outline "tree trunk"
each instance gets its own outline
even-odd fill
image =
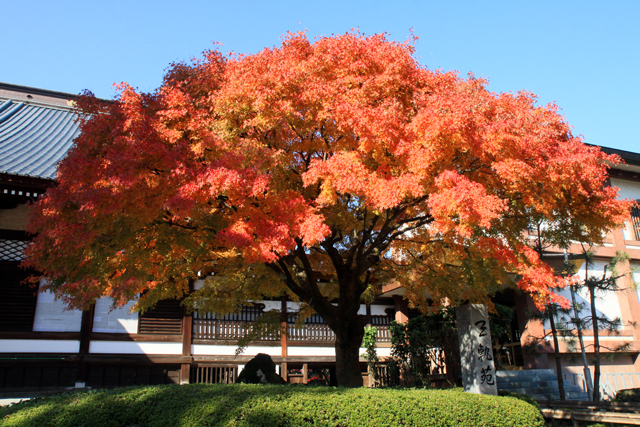
[[[553,313],[550,308],[548,311],[548,316],[552,332],[553,339],[554,343],[554,350],[556,363],[557,377],[558,384],[559,388],[560,400],[564,402],[565,398],[564,381],[562,373],[562,369],[557,333],[553,317]]]
[[[359,362],[360,354],[360,349],[364,334],[364,320],[357,316],[351,321],[342,321],[335,332],[336,336],[335,350],[336,356],[336,367],[337,385],[347,387],[363,387],[363,381]]]
[[[599,344],[598,321],[596,308],[595,293],[594,286],[589,286],[590,300],[591,305],[592,325],[594,337],[594,367],[593,390],[593,401],[600,401],[600,391],[599,387],[600,377],[600,348]]]

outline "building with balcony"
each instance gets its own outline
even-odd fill
[[[49,292],[39,292],[22,281],[32,273],[19,267],[28,238],[24,230],[30,203],[35,201],[53,184],[57,162],[63,158],[79,131],[75,121],[71,94],[0,83],[0,392],[20,390],[56,390],[75,387],[107,387],[140,384],[233,382],[245,363],[258,353],[270,354],[282,377],[290,383],[307,383],[329,377],[335,368],[334,335],[320,316],[314,315],[296,325],[290,315],[298,310],[297,302],[284,300],[258,301],[237,313],[219,317],[209,313],[187,312],[178,300],[161,301],[155,308],[142,314],[130,311],[132,303],[113,310],[109,299],[99,299],[88,311],[69,310]],[[510,338],[499,346],[501,365],[509,369],[555,368],[552,343],[548,338],[548,324],[528,319],[527,311],[534,311],[530,297],[514,290],[506,289],[494,297],[495,302],[515,309],[517,315],[512,324]],[[640,372],[640,323],[638,295],[629,278],[623,278],[621,291],[599,296],[598,310],[610,318],[621,317],[623,326],[618,335],[602,337],[606,345],[629,341],[631,345],[628,351],[614,355],[602,368],[606,378],[631,378],[627,374]],[[360,313],[377,331],[378,355],[383,359],[390,356],[389,324],[393,320],[404,322],[420,313],[409,308],[403,298],[403,289],[386,284],[373,304],[361,306]],[[628,226],[607,236],[603,247],[594,248],[594,274],[620,249],[630,254],[630,267],[640,267],[640,211],[635,208]],[[604,148],[607,152],[619,154],[628,164],[611,170],[610,183],[620,188],[621,197],[640,199],[640,154]],[[251,342],[241,354],[236,354],[238,340],[257,317],[268,311],[279,311],[282,321],[282,332]],[[563,370],[577,382],[582,371],[579,359],[567,342],[561,344]],[[362,373],[366,380],[366,364],[361,359]],[[202,281],[196,280],[193,287],[201,286]],[[571,251],[580,252],[577,244]]]

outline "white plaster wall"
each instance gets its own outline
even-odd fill
[[[237,346],[229,345],[215,345],[193,344],[191,350],[193,355],[227,355],[235,356],[235,353]],[[280,346],[248,346],[242,354],[245,355],[255,355],[259,353],[263,353],[272,356],[282,356],[282,350]]]
[[[620,198],[628,198],[636,200],[640,198],[640,182],[633,181],[614,178],[610,179],[612,186],[618,187],[619,191],[618,191]]]
[[[129,311],[135,302],[130,302],[124,306],[116,308],[112,310],[112,298],[101,298],[96,301],[93,329],[94,332],[127,333],[132,334],[137,333],[138,327],[138,313]]]
[[[335,347],[314,347],[292,346],[287,347],[287,355],[290,356],[335,356]]]
[[[133,342],[111,341],[90,341],[89,353],[112,354],[157,354],[180,355],[182,354],[182,343],[166,342]]]
[[[386,315],[385,310],[390,308],[392,309],[395,307],[391,305],[371,305],[371,314],[377,316],[382,315]],[[287,304],[287,312],[294,312],[298,310],[301,304],[301,303],[294,302],[288,301]],[[358,313],[360,315],[366,315],[366,304],[361,304]]]
[[[299,310],[301,303],[289,301],[287,301],[286,304],[287,308],[287,312],[294,312]]]
[[[386,310],[389,309],[395,309],[395,307],[391,305],[371,305],[371,315],[378,316],[385,316],[387,315]]]
[[[194,290],[198,290],[201,289],[204,285],[204,279],[198,279],[194,281]]]
[[[9,339],[7,340],[0,340],[0,353],[78,353],[80,344],[79,340],[23,340]]]
[[[38,293],[33,329],[34,331],[79,332],[81,327],[82,312],[79,310],[67,310],[63,301],[59,300],[55,300],[54,294],[49,291],[43,291]]]
[[[638,262],[631,262],[630,265],[632,273],[632,277],[635,283],[636,287],[636,292],[639,299],[640,301],[640,263]]]
[[[612,186],[618,187],[619,193],[620,198],[624,198],[636,200],[640,199],[640,182],[626,180],[615,178],[610,179]],[[635,240],[633,236],[633,231],[631,228],[631,224],[627,223],[623,230],[623,235],[625,240]],[[636,247],[628,246],[629,248],[636,249],[640,249]]]
[[[608,292],[596,291],[596,304],[598,315],[604,314],[607,318],[612,319],[617,317],[621,317],[620,305],[618,299],[618,292]],[[578,274],[583,280],[589,277],[594,277],[601,278],[604,272],[605,266],[609,264],[604,261],[596,261],[589,264],[589,272],[586,271],[586,263],[583,264]],[[587,289],[583,289],[579,295],[589,301],[589,294]],[[588,303],[587,308],[590,313],[590,305]]]
[[[287,356],[335,356],[335,347],[314,347],[292,346],[287,347]],[[376,349],[378,357],[389,357],[391,354],[391,348],[382,348],[378,347]],[[360,355],[366,352],[366,348],[360,348]]]
[[[390,357],[391,355],[391,348],[389,347],[378,347],[376,348],[377,356],[380,357]],[[362,354],[366,352],[366,348],[360,348],[361,354]]]
[[[260,301],[258,302],[265,305],[264,312],[274,310],[279,312],[281,308],[281,302],[279,301]]]
[[[596,311],[599,316],[604,316],[611,320],[622,317],[619,300],[618,301],[619,293],[611,291],[606,292],[602,291],[596,291]],[[587,288],[581,288],[576,294],[576,303],[585,305],[579,313],[579,317],[583,318],[591,315],[590,295]],[[596,261],[589,264],[589,269],[588,276],[601,278],[605,267],[608,263],[604,261]],[[571,305],[571,294],[569,288],[564,288],[557,293],[567,299]],[[577,273],[583,281],[586,277],[586,264],[585,262]],[[548,321],[544,321],[544,327],[548,329],[550,328]],[[573,317],[573,312],[570,316]]]

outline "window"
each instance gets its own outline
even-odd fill
[[[632,207],[631,214],[631,221],[633,233],[632,234],[632,238],[635,240],[640,241],[640,208],[638,205],[639,201],[636,201],[637,204]]]

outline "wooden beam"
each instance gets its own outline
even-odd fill
[[[640,414],[630,413],[608,412],[597,412],[573,410],[552,409],[542,408],[541,411],[544,417],[544,418],[573,420],[574,424],[578,421],[585,421],[592,422],[640,425]]]
[[[409,312],[407,301],[401,296],[394,296],[395,306],[395,318],[396,322],[401,323],[405,323],[409,320],[408,316]]]
[[[79,355],[80,363],[78,364],[75,388],[82,388],[86,387],[88,369],[87,364],[83,359],[89,354],[90,345],[95,313],[95,303],[90,305],[90,307],[82,312],[80,336]]]
[[[287,338],[288,318],[287,307],[287,299],[285,295],[281,301],[281,353],[282,357],[287,357],[287,347],[288,343]]]
[[[83,311],[81,320],[80,341],[80,347],[79,354],[84,355],[89,353],[89,350],[92,333],[95,311],[95,304],[91,304],[88,310]]]
[[[187,313],[186,310],[183,312],[182,325],[182,355],[191,357],[192,339],[192,335],[193,317],[192,313]],[[189,384],[190,380],[190,371],[191,365],[186,363],[181,365],[180,378],[180,384]]]

